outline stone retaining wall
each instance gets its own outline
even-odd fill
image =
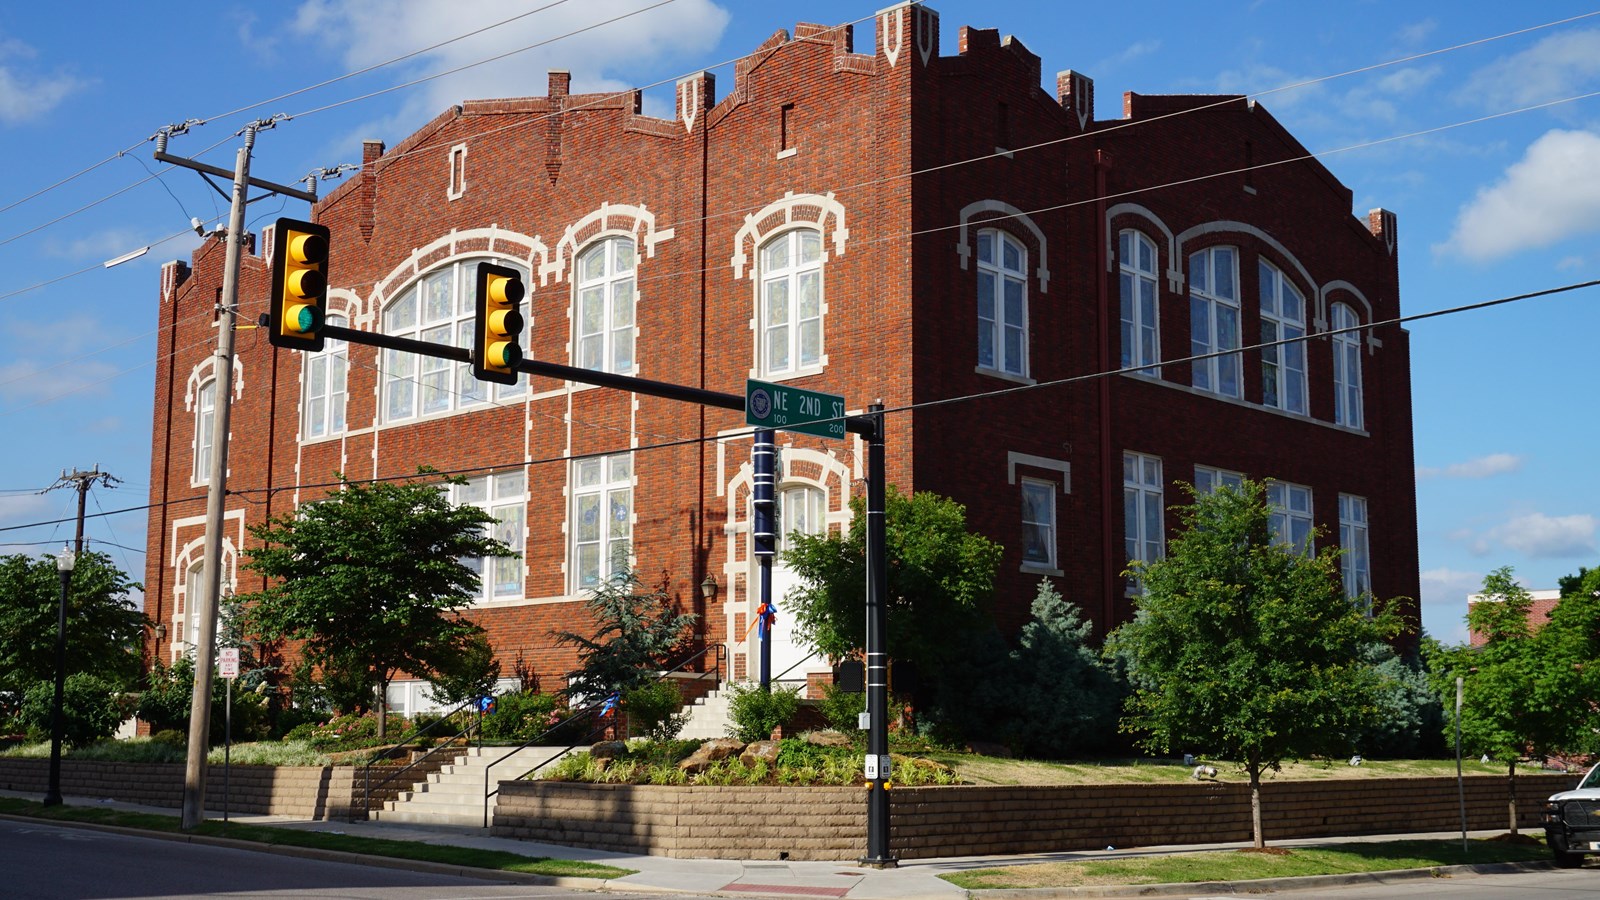
[[[233,812],[283,815],[312,819],[347,819],[362,803],[362,769],[354,767],[288,767],[232,765],[228,774],[228,807]],[[66,759],[61,762],[61,790],[67,796],[102,798],[162,807],[181,808],[185,768],[184,764],[118,763]],[[0,758],[0,789],[43,795],[48,784],[48,760]],[[221,809],[224,801],[224,768],[220,764],[207,767],[206,804],[209,809]],[[374,781],[385,770],[373,769]]]
[[[865,792],[859,788],[731,787],[612,785],[541,782],[504,782],[501,787],[492,828],[493,835],[608,850],[686,858],[853,860],[865,854]],[[897,788],[891,792],[891,850],[901,859],[1024,853],[1250,840],[1249,786],[1235,783],[1186,783],[1163,785],[1029,787],[968,786]],[[1270,782],[1263,787],[1263,824],[1268,841],[1312,837],[1455,830],[1461,826],[1456,782],[1452,778],[1378,778],[1349,780]],[[1465,781],[1469,829],[1503,829],[1507,824],[1507,790],[1504,778],[1476,776]],[[1519,826],[1536,829],[1545,797],[1576,783],[1570,775],[1518,776]]]

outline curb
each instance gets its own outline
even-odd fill
[[[153,831],[130,827],[0,814],[0,819],[21,822],[87,830],[182,843],[196,844],[301,858],[469,878],[482,880],[593,891],[612,890],[640,891],[638,886],[617,884],[611,880],[574,876],[549,876],[392,857],[367,855],[353,852],[264,843],[213,836]]]
[[[1223,894],[1254,894],[1281,891],[1382,884],[1430,879],[1552,870],[1555,864],[1545,861],[1459,865],[1360,873],[1282,877],[1232,882],[1202,882],[1019,889],[977,889],[966,892],[970,900],[1053,900],[1059,898],[1161,896],[1189,896],[1198,893]]]

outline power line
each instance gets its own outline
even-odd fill
[[[1600,286],[1600,278],[1555,287],[1324,331],[1293,338],[1262,342],[1230,349],[1080,375],[949,398],[914,403],[885,409],[886,415],[1081,383],[1138,372],[1162,366],[1188,363],[1233,355],[1340,334],[1353,333],[1470,312]],[[449,476],[475,474],[563,462],[624,452],[645,452],[702,443],[715,443],[742,439],[755,433],[753,429],[578,454],[561,454],[533,460],[518,460],[459,469],[428,472],[426,476]],[[370,484],[418,478],[420,473],[326,482],[304,482],[276,487],[231,489],[229,495],[260,494],[339,486],[343,484]],[[200,495],[90,514],[91,519],[204,501],[206,497]],[[54,525],[75,520],[69,517],[10,526],[0,526],[0,533]]]

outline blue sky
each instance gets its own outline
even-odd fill
[[[189,220],[223,221],[227,202],[189,170],[161,171],[146,141],[161,125],[203,119],[170,150],[231,168],[237,131],[247,119],[283,112],[296,117],[259,137],[253,173],[279,183],[359,159],[362,138],[397,142],[448,105],[469,98],[543,94],[548,68],[569,68],[575,92],[648,86],[646,111],[669,112],[673,80],[694,70],[715,69],[724,95],[732,87],[732,60],[797,20],[834,24],[858,20],[857,48],[871,49],[875,2],[828,0],[793,5],[697,0],[637,0],[519,3],[347,0],[252,5],[224,2],[95,5],[65,28],[58,8],[22,3],[0,20],[0,164],[8,175],[0,195],[0,427],[14,437],[0,445],[0,528],[71,516],[71,491],[38,494],[65,469],[98,465],[124,480],[115,490],[95,490],[90,512],[147,502],[159,266],[198,245]],[[1118,118],[1122,93],[1252,93],[1353,191],[1357,215],[1379,205],[1399,214],[1403,309],[1410,314],[1600,278],[1600,96],[1600,31],[1600,15],[1577,3],[1227,1],[1145,4],[1136,15],[1119,5],[1033,0],[942,0],[942,46],[952,54],[963,23],[1013,34],[1042,58],[1046,82],[1068,67],[1095,78],[1099,118]],[[1424,625],[1438,638],[1462,640],[1464,599],[1489,569],[1510,564],[1530,587],[1553,587],[1557,577],[1600,560],[1600,489],[1591,464],[1598,436],[1593,343],[1600,332],[1600,289],[1592,288],[1411,325]],[[142,578],[144,513],[91,519],[88,537]],[[70,523],[0,532],[1,552],[41,552],[72,536]],[[237,114],[228,114],[398,57],[542,6],[549,8],[434,50]],[[305,204],[273,198],[249,207],[252,230],[282,214],[304,216]],[[499,61],[413,84],[422,78],[530,46]],[[110,269],[101,264],[148,245],[148,253]]]

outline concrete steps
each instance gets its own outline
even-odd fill
[[[398,797],[371,812],[371,819],[382,822],[483,827],[484,818],[485,776],[487,770],[491,791],[500,781],[515,779],[537,766],[551,762],[567,753],[566,747],[531,747],[522,749],[503,761],[497,762],[511,750],[505,747],[470,748],[456,757],[455,761],[406,790],[400,791]],[[489,800],[489,814],[492,820],[495,799]]]
[[[696,700],[688,706],[689,718],[679,735],[679,739],[706,739],[726,737],[728,725],[731,721],[730,712],[730,699],[724,691],[716,690]]]

